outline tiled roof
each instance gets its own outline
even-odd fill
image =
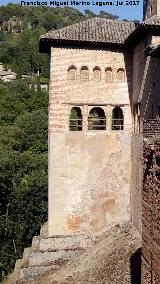
[[[114,20],[96,17],[91,19],[80,22],[81,23],[74,24],[64,28],[48,32],[48,33],[42,36],[41,36],[40,40],[46,39],[54,41],[73,41],[84,42],[103,43],[124,44],[125,39],[126,39],[131,32],[135,29],[135,25],[133,22]]]
[[[141,40],[142,38],[143,37],[147,35],[150,31],[160,31],[160,16],[154,15],[156,16],[153,16],[144,21],[139,25],[137,27],[133,32],[131,32],[127,39],[125,41],[126,44],[130,44],[129,43],[132,45],[136,44],[137,40]]]
[[[143,21],[141,25],[146,26],[160,26],[160,16],[154,15],[156,16],[153,16],[144,21]]]

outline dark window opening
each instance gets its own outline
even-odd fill
[[[95,107],[91,109],[89,114],[88,121],[88,130],[106,130],[106,117],[103,109],[99,107]]]
[[[82,131],[82,118],[81,109],[78,107],[74,107],[71,109],[70,118],[70,127],[69,125],[70,131]]]
[[[123,130],[123,126],[124,122],[123,112],[121,108],[119,107],[115,107],[112,112],[112,130]]]

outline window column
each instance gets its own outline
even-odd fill
[[[83,107],[83,122],[82,120],[83,127],[83,131],[85,131],[85,133],[88,129],[88,107],[89,106],[85,105]]]
[[[112,119],[112,113],[113,107],[111,105],[107,105],[106,108],[106,130],[110,132],[111,131]]]
[[[123,106],[122,110],[123,108],[124,120],[124,130],[130,132],[132,131],[132,120],[131,113],[131,109],[129,105],[125,105],[127,106]]]

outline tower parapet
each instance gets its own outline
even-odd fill
[[[160,16],[160,1],[158,0],[144,0],[143,5],[143,16],[144,20],[145,20],[155,15]]]

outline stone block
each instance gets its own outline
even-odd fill
[[[79,256],[82,252],[81,250],[73,250],[75,251],[68,250],[70,251],[62,250],[58,250],[60,251],[52,252],[48,252],[32,253],[29,258],[29,266],[47,266],[55,264],[63,264],[63,263]]]
[[[31,252],[38,252],[39,250],[40,236],[34,236],[32,240]]]
[[[29,248],[24,248],[23,256],[22,259],[21,263],[21,267],[28,267],[29,263],[29,257],[31,250],[30,246]]]
[[[15,265],[15,270],[19,270],[21,267],[22,263],[22,259],[17,259]]]
[[[53,272],[54,271],[58,269],[59,267],[59,265],[51,265],[49,266],[41,266],[43,267],[36,266],[32,267],[24,268],[20,270],[20,279],[34,278],[34,277],[43,275],[43,274],[48,272],[51,271]]]
[[[91,240],[90,238],[83,235],[73,235],[75,236],[59,237],[55,237],[51,238],[43,239],[40,240],[39,251],[43,252],[47,251],[66,250],[84,249],[91,246]]]
[[[48,236],[48,222],[47,222],[41,226],[40,235],[41,238],[47,238]]]

